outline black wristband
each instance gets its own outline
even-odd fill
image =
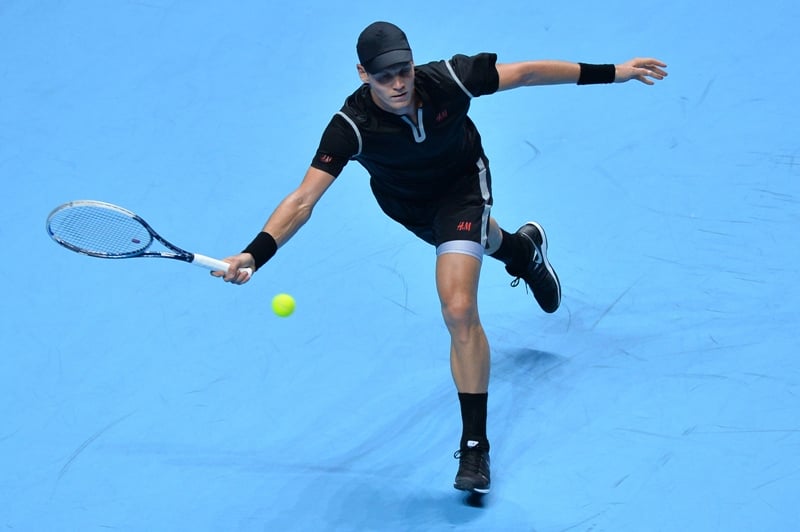
[[[248,253],[253,256],[255,263],[255,270],[258,270],[262,266],[276,254],[278,247],[274,237],[268,233],[261,231],[243,251],[243,253]]]
[[[602,84],[613,83],[615,80],[615,65],[611,64],[593,64],[579,63],[580,67],[580,74],[577,83],[579,85],[596,84]]]

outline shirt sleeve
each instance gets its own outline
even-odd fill
[[[337,113],[331,120],[323,133],[319,146],[311,163],[312,167],[326,172],[336,177],[340,175],[347,162],[353,158],[358,152],[358,140],[352,126],[341,116]]]
[[[469,93],[474,97],[492,94],[498,90],[499,86],[499,77],[496,65],[497,59],[497,55],[493,53],[482,53],[474,56],[458,55],[453,56],[448,62],[457,79]]]

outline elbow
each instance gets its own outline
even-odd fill
[[[309,219],[313,211],[315,204],[315,202],[305,195],[300,193],[294,193],[288,199],[297,220],[303,223]]]

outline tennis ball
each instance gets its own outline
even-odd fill
[[[295,300],[290,294],[281,293],[274,296],[272,300],[272,308],[275,314],[281,317],[288,317],[295,311]]]

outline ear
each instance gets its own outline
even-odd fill
[[[368,83],[368,74],[364,68],[361,64],[357,64],[356,66],[360,78],[363,83]]]

